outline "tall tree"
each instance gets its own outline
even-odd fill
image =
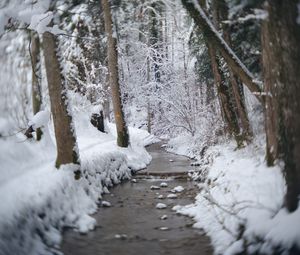
[[[220,51],[220,53],[232,70],[239,78],[248,88],[251,92],[255,94],[257,98],[260,102],[264,102],[261,96],[262,91],[260,85],[254,78],[252,74],[240,60],[221,36],[216,30],[208,18],[204,11],[196,0],[191,1],[187,0],[182,0],[183,5],[194,20],[196,25],[203,31],[207,37],[211,45],[213,45],[216,49]]]
[[[152,52],[153,58],[153,65],[154,77],[156,82],[161,82],[161,73],[160,69],[161,55],[162,54],[161,49],[161,30],[160,32],[161,25],[160,21],[161,17],[160,18],[161,10],[161,3],[159,2],[155,2],[151,4],[151,9],[149,13],[150,15],[150,27],[149,31],[150,36],[149,41],[150,47],[154,48],[153,49],[153,54]]]
[[[111,90],[113,107],[114,109],[114,113],[117,131],[117,142],[118,146],[123,147],[128,147],[129,143],[129,135],[124,116],[120,87],[119,78],[118,61],[118,57],[117,40],[116,35],[113,34],[113,25],[111,12],[110,7],[108,0],[101,0],[104,15],[105,29],[107,36],[107,49],[108,59],[109,79]]]
[[[31,37],[30,42],[31,40],[31,44],[30,52],[32,68],[32,100],[33,114],[35,114],[41,110],[42,99],[40,81],[41,77],[41,73],[40,52],[40,44],[39,35],[35,32],[32,31],[30,35]],[[36,138],[39,142],[42,136],[42,132],[40,128],[36,128]]]
[[[240,120],[242,133],[242,140],[250,141],[253,135],[247,113],[246,108],[244,97],[243,86],[240,82],[237,75],[235,75],[231,67],[229,65],[228,67],[230,79],[230,84],[232,89],[232,93],[234,97],[232,99],[235,109],[236,113]],[[215,27],[219,30],[222,30],[224,39],[231,48],[231,42],[230,27],[225,22],[228,18],[228,8],[227,3],[223,0],[212,0],[212,10]]]
[[[231,90],[230,83],[226,82],[225,76],[224,72],[221,67],[222,65],[218,50],[215,46],[210,44],[210,40],[206,32],[206,30],[202,30],[203,35],[208,51],[210,58],[211,66],[214,78],[215,84],[216,85],[219,99],[222,116],[226,127],[226,131],[235,138],[238,147],[242,146],[243,142],[240,135],[240,131],[238,119],[236,112],[235,102],[231,95]],[[206,4],[205,1],[199,1],[202,8],[206,8]],[[215,20],[216,25],[218,25],[219,20]]]
[[[272,165],[277,158],[284,162],[284,170],[287,187],[287,192],[285,202],[289,211],[293,211],[297,209],[300,192],[300,107],[299,99],[300,95],[300,74],[299,70],[300,62],[300,29],[298,13],[299,0],[293,0],[287,1],[281,0],[268,0],[265,4],[265,8],[268,13],[268,18],[264,21],[262,29],[263,63],[264,80],[266,97],[265,111],[266,115],[267,158],[268,164]]]
[[[43,35],[43,44],[45,63],[48,85],[51,106],[51,110],[53,118],[55,133],[57,148],[57,152],[56,167],[59,168],[62,164],[66,164],[70,163],[79,164],[79,156],[76,149],[77,149],[74,126],[72,124],[72,117],[68,109],[67,88],[62,74],[59,60],[57,54],[57,43],[55,35],[49,32],[45,32]],[[79,178],[80,174],[79,170],[75,172],[75,178]]]

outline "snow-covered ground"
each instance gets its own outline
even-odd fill
[[[216,254],[239,254],[246,249],[249,254],[257,252],[261,254],[274,254],[276,250],[280,254],[285,254],[284,250],[290,250],[294,245],[300,247],[300,209],[290,214],[283,207],[283,201],[286,188],[284,178],[279,166],[270,168],[265,165],[264,154],[263,137],[259,136],[252,144],[243,149],[237,150],[233,141],[210,147],[206,153],[205,159],[200,167],[201,173],[191,175],[201,181],[198,185],[200,190],[195,203],[187,206],[177,206],[173,209],[196,220],[194,227],[203,229],[210,237]],[[181,144],[173,140],[172,146],[178,153],[188,151],[185,147],[180,148]],[[178,137],[177,141],[182,140]]]
[[[0,133],[4,136],[0,138],[0,255],[12,254],[16,255],[33,254],[43,255],[53,253],[59,246],[63,227],[73,227],[83,233],[93,229],[97,223],[90,215],[96,212],[102,194],[108,192],[109,187],[131,177],[131,172],[143,168],[151,161],[151,157],[143,146],[154,142],[155,138],[145,131],[133,128],[129,128],[131,143],[130,148],[121,148],[116,145],[115,127],[112,123],[107,125],[109,130],[107,134],[99,132],[89,121],[91,110],[90,106],[86,108],[73,109],[81,166],[83,173],[81,180],[74,180],[73,165],[62,166],[58,171],[54,166],[56,155],[53,128],[50,121],[44,130],[44,136],[41,142],[30,141],[21,133],[11,136],[6,135],[13,133],[11,123],[6,119],[0,118]]]

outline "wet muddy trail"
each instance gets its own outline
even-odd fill
[[[209,239],[199,230],[192,228],[193,220],[187,217],[181,216],[172,210],[172,207],[176,205],[186,205],[193,202],[197,189],[192,181],[188,181],[183,173],[190,169],[190,163],[187,158],[167,153],[162,150],[159,144],[149,146],[148,150],[151,154],[153,158],[152,162],[148,168],[140,172],[135,177],[137,182],[127,181],[111,189],[111,193],[104,196],[103,199],[110,202],[112,206],[107,208],[102,208],[94,216],[97,221],[97,228],[93,231],[85,235],[81,235],[73,230],[69,230],[64,233],[62,247],[62,251],[67,255],[132,255],[139,254],[147,255],[166,254],[179,255],[184,254],[188,255],[193,254],[201,255],[212,254],[211,248],[209,244]],[[171,190],[176,186],[181,186],[185,189],[181,193],[176,193],[177,198],[167,198],[167,195],[172,194]],[[161,187],[158,189],[151,189],[151,186],[159,186],[163,182],[167,183],[167,187]],[[168,206],[164,209],[157,209],[156,206],[159,202]],[[176,176],[170,177],[173,172]],[[161,194],[164,198],[158,198]]]

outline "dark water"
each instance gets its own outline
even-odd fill
[[[64,254],[75,255],[90,255],[94,254],[115,255],[127,255],[140,254],[144,255],[161,254],[204,254],[212,254],[208,238],[199,230],[192,228],[193,222],[190,218],[178,215],[170,209],[177,204],[184,205],[192,203],[195,196],[196,190],[193,183],[183,178],[179,179],[158,179],[159,177],[152,179],[142,175],[137,175],[137,183],[126,182],[111,189],[111,194],[104,195],[104,200],[110,201],[113,207],[107,208],[100,208],[97,214],[93,215],[97,219],[98,226],[95,231],[90,232],[86,235],[81,235],[71,230],[65,231],[62,247]],[[153,156],[153,161],[148,170],[156,171],[162,168],[168,172],[172,172],[172,165],[176,166],[176,172],[185,171],[189,166],[189,162],[186,158],[176,156],[160,151],[158,146],[151,146],[149,150]],[[185,189],[182,193],[178,193],[178,199],[157,199],[158,193],[165,196],[171,194],[170,190],[179,185],[183,186]],[[162,181],[167,182],[169,187],[154,190],[149,189],[153,185],[159,185]],[[155,205],[160,202],[169,206],[165,209],[156,209]],[[167,214],[168,218],[163,221],[160,217]],[[171,163],[169,159],[175,160]]]

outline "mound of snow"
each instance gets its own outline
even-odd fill
[[[180,193],[185,190],[184,189],[182,186],[178,186],[174,188],[171,190],[171,192]]]
[[[226,254],[230,255],[242,252],[246,249],[247,253],[268,254],[274,254],[278,246],[283,254],[289,254],[289,250],[294,245],[300,248],[300,207],[294,213],[289,213],[282,207],[286,188],[285,181],[279,166],[271,167],[267,167],[265,161],[263,148],[259,150],[255,143],[243,149],[235,150],[235,144],[231,143],[222,145],[215,146],[209,149],[211,151],[218,151],[217,157],[215,157],[209,169],[206,181],[200,185],[202,191],[197,195],[195,204],[173,208],[179,213],[193,217],[196,222],[194,226],[198,228],[202,228],[211,238],[216,254]],[[241,233],[241,227],[245,230]]]
[[[161,188],[159,186],[153,185],[149,188],[152,190],[159,190]]]
[[[164,215],[160,217],[161,220],[165,220],[169,217],[166,215]]]
[[[102,207],[111,207],[111,203],[107,201],[102,201],[101,203]]]
[[[50,112],[47,110],[43,110],[45,111],[40,111],[34,115],[32,119],[29,121],[28,126],[32,126],[34,130],[38,128],[40,128],[47,125],[50,119]]]
[[[96,224],[96,220],[88,215],[86,214],[82,216],[81,216],[77,222],[77,225],[76,223],[79,232],[83,234],[88,232],[89,231],[94,229]]]
[[[167,195],[167,198],[170,199],[176,199],[177,197],[177,195],[175,194],[171,194]]]
[[[30,124],[36,128],[43,127],[44,134],[40,142],[24,140],[24,136],[20,134],[0,140],[0,246],[0,254],[29,254],[33,255],[55,253],[61,239],[61,231],[65,226],[77,228],[80,232],[85,233],[95,227],[95,220],[88,215],[96,212],[98,208],[97,204],[103,193],[109,193],[108,188],[119,183],[123,180],[131,178],[131,171],[143,168],[151,161],[151,157],[144,148],[145,140],[149,135],[146,131],[141,132],[130,127],[131,147],[127,148],[117,147],[116,138],[110,130],[108,134],[100,132],[91,125],[89,118],[92,106],[83,102],[83,107],[72,108],[80,158],[81,169],[83,174],[81,180],[75,180],[73,170],[78,167],[71,164],[62,166],[58,171],[55,167],[56,153],[53,125],[49,123],[49,114],[45,111],[40,112],[32,118]],[[7,130],[11,127],[3,121],[0,121],[5,132],[12,132],[15,130]],[[70,100],[81,100],[78,96],[70,94]],[[109,124],[109,130],[115,129],[115,125]],[[70,105],[81,105],[78,103]]]
[[[168,184],[166,182],[162,182],[160,185],[160,187],[168,187]]]
[[[167,205],[163,203],[158,203],[156,206],[157,209],[163,209],[167,208]]]

